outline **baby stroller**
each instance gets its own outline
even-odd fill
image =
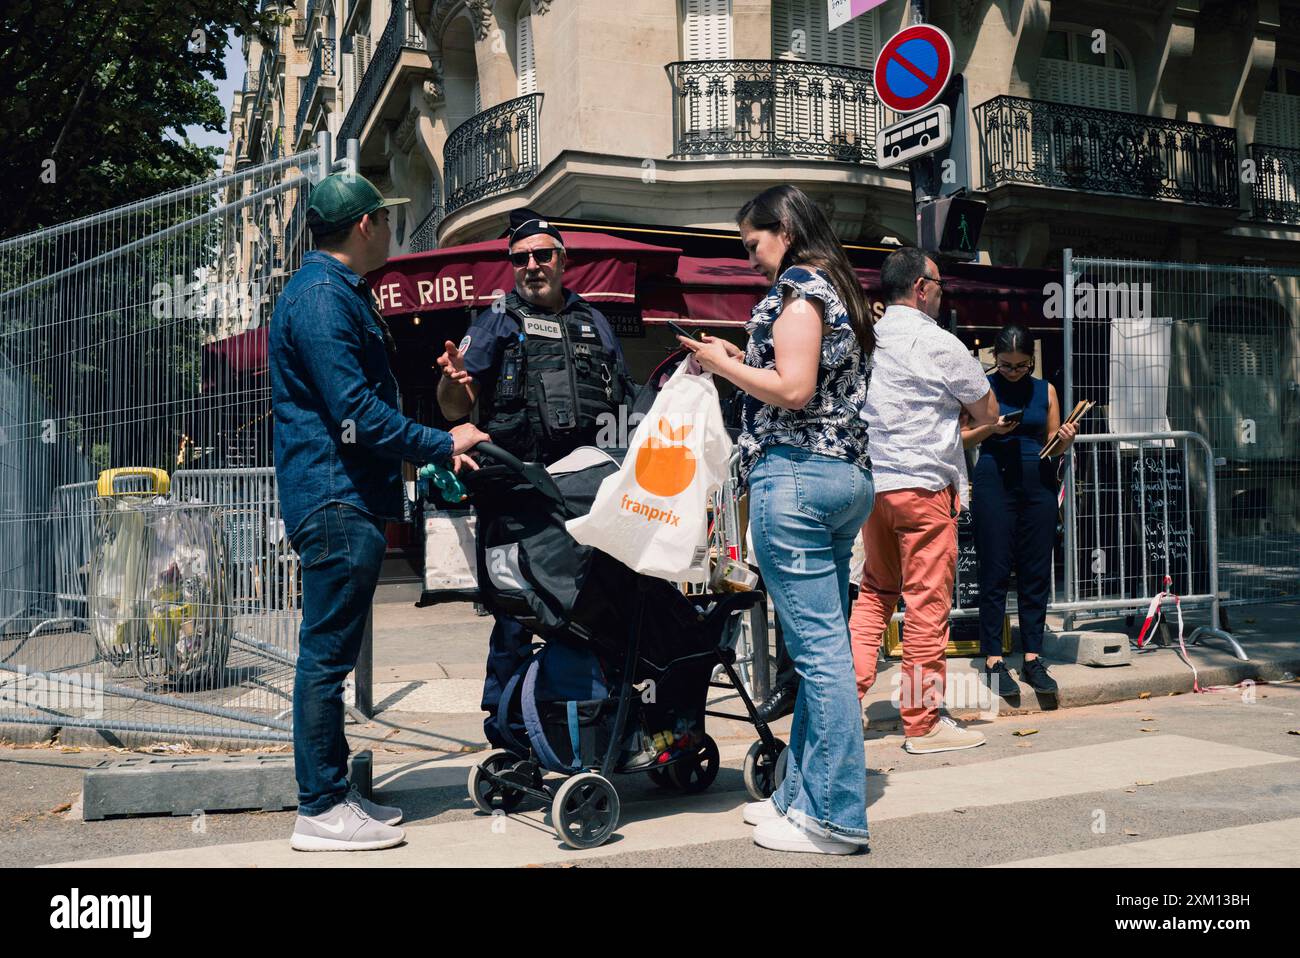
[[[745,758],[744,783],[755,801],[768,797],[779,783],[784,746],[756,716],[754,705],[734,668],[738,616],[766,600],[762,591],[686,595],[667,581],[635,573],[605,553],[577,544],[565,529],[565,520],[588,513],[602,480],[620,467],[621,453],[583,447],[549,467],[524,462],[488,442],[475,447],[484,462],[480,470],[462,475],[478,516],[477,559],[480,601],[495,613],[510,616],[544,642],[534,647],[502,693],[496,728],[511,747],[491,752],[471,771],[468,786],[473,804],[488,814],[509,814],[529,796],[549,805],[556,835],[571,848],[590,848],[604,843],[619,825],[620,803],[611,775],[645,772],[658,786],[691,794],[709,788],[719,771],[718,747],[705,730],[705,715],[750,721],[760,735]],[[745,717],[705,709],[714,670],[719,664],[727,677],[745,705]],[[546,772],[564,777],[547,781]]]

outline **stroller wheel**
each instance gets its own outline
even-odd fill
[[[520,804],[525,796],[524,792],[488,778],[484,772],[491,772],[494,776],[504,772],[520,760],[517,756],[506,750],[498,750],[490,753],[477,765],[471,768],[468,779],[468,791],[472,802],[480,810],[490,815],[498,811],[509,813]]]
[[[666,789],[672,789],[676,787],[669,773],[671,769],[665,768],[650,768],[647,773],[650,779],[656,786]]]
[[[667,772],[676,787],[685,793],[698,793],[708,788],[716,778],[720,764],[720,756],[715,741],[706,734],[695,747],[693,753],[683,757],[668,767]]]
[[[757,801],[763,801],[771,796],[784,778],[788,757],[786,744],[781,739],[774,739],[774,748],[767,748],[761,740],[754,742],[745,756],[743,767],[743,778],[746,789],[751,798]]]
[[[581,773],[565,780],[557,790],[552,803],[552,823],[559,838],[571,848],[580,849],[596,847],[604,843],[617,827],[620,811],[620,802],[614,786],[606,779],[596,773]]]

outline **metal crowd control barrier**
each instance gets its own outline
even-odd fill
[[[1163,591],[1166,574],[1183,606],[1209,606],[1211,624],[1194,629],[1186,644],[1193,645],[1208,637],[1224,640],[1241,661],[1249,658],[1235,638],[1221,628],[1214,454],[1204,437],[1191,431],[1077,435],[1065,477],[1064,570],[1065,599],[1049,601],[1047,612],[1065,615],[1068,629],[1076,616],[1128,613],[1145,610],[1154,596]],[[954,602],[949,621],[973,620],[979,616],[978,605],[963,605],[964,585],[975,576],[974,556],[959,550]],[[895,611],[892,622],[905,623],[905,611]],[[1058,596],[1054,563],[1050,596]],[[1014,614],[1017,606],[1008,600],[1007,614]]]
[[[300,264],[308,244],[300,215],[313,185],[329,172],[356,168],[357,146],[349,142],[346,158],[334,158],[328,133],[316,148],[0,242],[0,476],[0,723],[154,733],[174,741],[194,737],[289,742],[293,668],[296,658],[297,564],[280,523],[270,459],[270,387],[248,371],[242,357],[254,348],[251,335],[269,322],[279,293]],[[97,524],[93,477],[110,464],[173,470],[172,506],[178,526],[211,508],[235,588],[220,601],[222,622],[229,619],[232,646],[224,667],[186,685],[99,647],[93,629],[96,565],[104,534]],[[156,636],[188,625],[182,608],[165,620],[152,608],[147,619]],[[65,706],[63,692],[88,693],[95,704]]]
[[[1078,435],[1070,451],[1065,500],[1065,541],[1066,599],[1048,604],[1050,612],[1074,615],[1142,611],[1163,588],[1167,577],[1183,606],[1209,606],[1211,624],[1195,629],[1187,642],[1194,645],[1203,638],[1219,638],[1228,643],[1239,660],[1248,660],[1238,641],[1221,628],[1214,453],[1207,441],[1196,432],[1184,431]]]
[[[1063,251],[1062,282],[1054,298],[1063,308],[1062,409],[1068,411],[1081,399],[1097,403],[1080,425],[1085,432],[1119,433],[1189,431],[1203,437],[1213,451],[1219,608],[1300,600],[1300,366],[1300,268],[1264,265],[1163,262],[1081,256]],[[1054,366],[1058,360],[1045,353],[1044,364]]]

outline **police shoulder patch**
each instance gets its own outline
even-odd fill
[[[470,334],[466,334],[462,339],[457,347],[459,352],[463,353],[468,349],[472,342],[472,338]]]

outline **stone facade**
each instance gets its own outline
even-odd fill
[[[383,188],[414,199],[397,224],[394,253],[499,236],[511,208],[528,203],[555,216],[677,227],[733,230],[734,211],[757,191],[776,183],[796,183],[816,196],[843,240],[862,243],[916,239],[907,169],[881,170],[872,163],[788,151],[769,156],[686,153],[674,122],[675,90],[667,66],[692,58],[688,10],[726,10],[725,22],[701,21],[732,60],[772,61],[775,23],[795,15],[774,0],[405,0],[334,0],[311,2],[284,5],[294,22],[282,39],[280,113],[286,143],[304,149],[321,129],[360,139],[362,170]],[[926,18],[951,35],[972,108],[1006,95],[1056,106],[1023,110],[1037,126],[1025,155],[1046,181],[1019,176],[989,184],[984,162],[994,140],[972,119],[969,156],[973,188],[990,202],[980,257],[987,262],[1029,265],[1055,263],[1066,246],[1153,258],[1298,261],[1300,222],[1257,219],[1249,177],[1227,184],[1238,200],[1215,204],[1185,197],[1186,123],[1224,127],[1238,163],[1250,158],[1260,110],[1275,65],[1300,60],[1300,5],[1289,0],[929,0]],[[1043,92],[1043,64],[1065,37],[1080,45],[1061,70],[1076,80],[1098,70],[1122,79],[1131,108],[1117,122],[1138,132],[1101,133],[1093,163],[1110,164],[1135,140],[1161,143],[1173,197],[1080,188],[1069,179],[1071,153],[1046,157],[1050,117],[1071,116],[1071,98]],[[335,83],[318,87],[301,129],[297,99],[314,41],[334,45]],[[871,14],[875,48],[912,21],[909,2],[890,0]],[[237,95],[231,142],[247,134],[250,92]],[[854,145],[832,118],[820,121],[819,135]],[[740,102],[728,86],[722,116]],[[1082,49],[1098,42],[1116,51],[1102,55]],[[1294,181],[1283,181],[1283,199],[1294,200]],[[535,88],[540,97],[521,101],[520,92]],[[261,54],[256,42],[247,50],[251,64]],[[360,63],[373,75],[352,77]],[[813,36],[812,47],[835,39]]]

